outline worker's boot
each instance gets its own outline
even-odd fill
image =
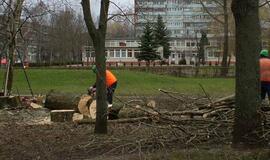
[[[122,107],[118,108],[120,107],[112,107],[112,104],[108,104],[108,119],[110,120],[119,119],[118,115],[121,108]]]

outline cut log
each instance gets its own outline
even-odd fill
[[[52,110],[68,110],[70,109],[82,114],[86,117],[93,118],[91,119],[96,119],[96,100],[92,99],[94,98],[88,95],[77,95],[64,93],[52,91],[49,91],[51,92],[47,94],[44,108],[45,107]],[[110,109],[108,113],[109,117],[109,119],[118,119],[118,114],[121,108],[114,107]]]
[[[82,96],[79,102],[78,107],[80,113],[87,117],[91,117],[91,115],[89,109],[90,106],[93,102],[94,104],[93,99],[91,96],[85,95],[86,96]]]
[[[215,108],[221,106],[227,106],[233,108],[235,103],[235,96],[234,94],[226,97],[224,97],[219,99],[209,104],[204,105],[199,107],[199,110],[206,109]]]
[[[225,112],[231,109],[227,108],[221,108],[217,110],[216,110],[203,114],[203,118],[209,118],[217,116],[221,113]]]
[[[234,101],[235,99],[235,94],[232,94],[232,95],[225,97],[223,97],[213,102],[214,104],[219,102],[228,101]]]
[[[76,112],[73,110],[52,110],[50,113],[52,123],[53,122],[69,122],[73,121],[73,114]]]
[[[156,102],[154,100],[150,100],[147,104],[147,107],[154,108],[156,108]]]
[[[108,108],[108,115],[107,115],[109,120],[117,119],[119,118],[118,115],[120,111],[122,108],[123,107],[117,107],[113,106],[115,107]],[[87,116],[93,119],[96,119],[96,100],[93,100],[89,107],[89,112],[90,116]]]
[[[20,102],[19,97],[15,96],[0,96],[0,108],[15,108],[19,106],[20,106]]]
[[[152,118],[148,117],[139,117],[135,118],[128,118],[122,119],[112,120],[108,120],[108,122],[109,124],[114,123],[130,123],[145,122],[151,122],[152,120]],[[95,120],[91,119],[81,119],[83,120],[79,120],[73,121],[77,124],[95,124]]]
[[[181,111],[167,112],[163,112],[161,113],[166,114],[172,116],[180,115],[185,116],[192,116],[190,117],[197,116],[201,116],[206,112],[204,111],[199,111],[191,110],[187,110],[185,111]]]
[[[31,104],[30,102],[30,106],[35,109],[42,108],[42,106],[38,104],[32,102]]]
[[[78,109],[79,100],[80,102],[82,95],[67,93],[56,92],[52,90],[46,96],[45,104],[44,107],[49,108],[47,109],[54,110],[71,109],[76,111],[76,112],[80,111]]]
[[[94,100],[90,105],[89,110],[90,116],[92,119],[96,119],[96,100]]]

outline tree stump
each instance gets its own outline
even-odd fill
[[[54,122],[69,122],[73,121],[73,114],[76,112],[73,110],[52,110],[50,114],[51,118],[51,121]]]

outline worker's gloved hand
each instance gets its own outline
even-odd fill
[[[108,104],[108,108],[112,108],[113,105],[112,104]]]
[[[91,86],[91,87],[88,88],[88,93],[89,95],[93,95],[96,91],[96,88],[95,88]]]

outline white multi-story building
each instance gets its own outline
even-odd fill
[[[170,43],[172,54],[169,60],[177,64],[178,64],[181,59],[185,58],[188,64],[196,61],[196,56],[198,52],[197,44],[200,39],[201,35],[201,31],[208,32],[208,27],[212,20],[210,16],[205,10],[199,0],[135,0],[135,24],[136,36],[139,37],[143,34],[143,28],[147,22],[153,23],[157,21],[158,14],[162,16],[167,28],[169,35],[170,39]],[[215,58],[217,61],[218,57],[212,57],[215,56],[220,56],[220,50],[218,44],[218,38],[212,35],[208,34],[208,38],[210,42],[210,46],[207,46],[206,49],[205,59],[207,60],[208,54],[212,56],[210,59],[212,60]],[[214,13],[216,9],[214,4],[208,2],[204,2],[204,6],[210,11]],[[215,54],[211,53],[215,52]]]
[[[139,36],[142,34],[143,28],[147,22],[151,23],[156,22],[158,15],[162,16],[168,30],[170,37],[181,37],[181,38],[185,37],[194,38],[198,34],[199,34],[201,30],[207,30],[208,25],[212,20],[208,13],[205,12],[203,6],[201,5],[199,0],[135,0],[135,16],[136,14],[135,23],[136,35]],[[209,10],[214,11],[216,6],[208,2],[204,4]]]

